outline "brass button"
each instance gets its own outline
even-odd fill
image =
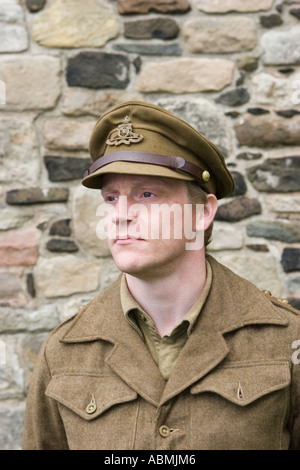
[[[204,182],[208,182],[210,179],[210,174],[206,169],[204,172],[203,170],[202,177],[202,178]]]
[[[269,296],[272,296],[271,292],[267,290],[263,290],[263,294],[264,293]]]
[[[167,426],[165,425],[161,425],[163,426],[160,426],[159,430],[159,434],[163,437],[165,438],[169,436],[170,434],[170,428]]]
[[[278,302],[279,301],[284,304],[289,305],[290,305],[289,301],[286,299],[282,299],[278,298]]]
[[[90,402],[87,406],[86,409],[86,413],[91,414],[95,412],[97,408],[96,403],[93,395],[92,398]]]

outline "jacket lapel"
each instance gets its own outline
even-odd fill
[[[165,381],[147,348],[138,332],[130,325],[124,317],[121,305],[120,296],[120,278],[106,291],[95,299],[83,309],[74,323],[61,340],[63,343],[86,342],[98,340],[105,340],[115,345],[111,352],[106,358],[106,362],[117,375],[139,394],[151,403],[157,406],[165,386]]]
[[[190,337],[181,351],[162,396],[161,403],[165,402],[206,375],[220,364],[226,357],[229,351],[224,334],[251,324],[266,324],[287,325],[287,320],[275,310],[269,299],[252,284],[241,278],[209,256],[207,256],[212,268],[213,276],[211,289],[205,304],[202,309],[193,331]]]

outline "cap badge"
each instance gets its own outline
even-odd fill
[[[111,138],[106,141],[107,145],[113,145],[117,146],[123,144],[129,145],[132,143],[136,143],[140,142],[143,138],[143,136],[139,134],[133,132],[132,125],[130,122],[130,118],[127,116],[123,119],[123,123],[119,125],[117,129],[115,129],[115,132],[118,132],[116,136]]]

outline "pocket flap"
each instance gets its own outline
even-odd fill
[[[288,363],[271,363],[273,364],[237,365],[220,368],[205,377],[190,389],[191,393],[195,394],[203,392],[212,392],[217,394],[240,406],[244,406],[267,394],[285,387],[290,384],[290,372]]]
[[[61,375],[57,375],[52,378],[46,390],[46,395],[56,400],[76,413],[86,420],[91,420],[102,414],[106,410],[116,404],[132,401],[137,398],[137,393],[124,382],[117,377],[109,376]]]

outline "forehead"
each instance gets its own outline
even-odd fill
[[[149,185],[154,186],[159,186],[171,190],[176,188],[185,186],[184,181],[179,180],[170,178],[153,176],[134,175],[114,174],[105,174],[102,179],[102,190],[109,188],[116,188],[122,186],[126,186],[130,187],[137,186],[145,186]]]

